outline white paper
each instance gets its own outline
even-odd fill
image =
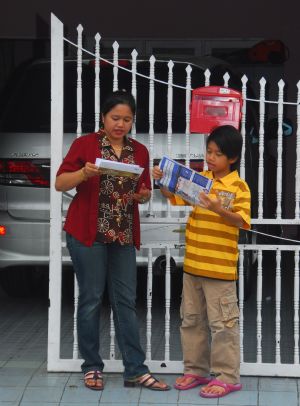
[[[95,165],[99,167],[103,173],[110,174],[114,176],[131,176],[135,175],[140,176],[142,173],[144,169],[138,165],[130,164],[126,164],[126,163],[109,160],[98,158],[97,157],[95,164]]]

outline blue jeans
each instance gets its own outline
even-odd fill
[[[90,247],[85,246],[68,233],[66,239],[79,287],[79,299],[77,317],[77,325],[79,350],[84,361],[81,367],[84,373],[93,370],[103,370],[104,364],[99,352],[100,309],[106,284],[107,285],[110,302],[113,310],[116,337],[122,356],[124,368],[124,378],[127,379],[143,375],[149,371],[145,363],[145,354],[140,345],[139,333],[135,302],[136,298],[136,255],[134,246],[122,245],[115,243],[107,244],[96,242]]]

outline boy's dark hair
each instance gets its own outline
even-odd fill
[[[223,125],[225,126],[220,126],[216,128],[211,132],[206,141],[206,147],[208,146],[209,142],[213,141],[217,145],[221,152],[225,155],[230,159],[237,158],[236,162],[232,163],[230,167],[231,171],[239,169],[243,140],[241,133],[234,127],[230,125]]]
[[[136,109],[136,105],[135,100],[131,93],[130,93],[125,90],[118,90],[112,92],[108,95],[103,103],[101,111],[103,115],[105,115],[115,107],[116,105],[121,104],[127,105],[131,110],[132,114],[135,115]]]

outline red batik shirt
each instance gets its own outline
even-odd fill
[[[117,241],[121,244],[133,244],[133,195],[136,191],[137,179],[123,176],[113,176],[106,174],[102,174],[100,178],[99,206],[97,226],[97,233],[96,240],[99,242],[109,243]],[[117,157],[105,133],[102,132],[99,140],[100,152],[103,159],[121,162],[131,164],[135,164],[134,157],[134,146],[131,140],[125,138],[125,142],[121,154],[120,158]]]
[[[79,184],[76,188],[76,193],[69,207],[64,228],[64,230],[86,246],[91,246],[96,239],[100,188],[99,176],[93,176],[86,181]],[[99,140],[102,135],[98,133],[91,133],[75,139],[72,144],[57,172],[57,176],[66,172],[73,172],[82,168],[86,162],[95,162],[97,158],[101,158],[99,144]],[[128,137],[128,139],[133,146],[134,152],[134,162],[145,169],[138,180],[137,190],[139,190],[142,184],[151,191],[151,183],[149,171],[149,154],[147,149],[144,145],[137,141]],[[138,203],[134,200],[133,207],[133,242],[136,248],[140,249],[140,221],[139,216]]]

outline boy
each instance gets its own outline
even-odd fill
[[[218,398],[241,389],[240,378],[240,362],[239,313],[236,290],[239,228],[250,229],[250,193],[248,185],[240,178],[236,169],[238,168],[242,149],[242,137],[238,130],[231,126],[220,126],[213,130],[206,140],[206,159],[208,170],[201,173],[214,180],[210,194],[200,193],[201,206],[194,206],[189,218],[186,229],[186,249],[184,261],[183,290],[181,308],[182,324],[180,328],[184,362],[184,375],[176,380],[175,388],[182,390],[205,384],[199,395],[206,398]],[[175,205],[188,205],[181,197],[174,195],[162,187],[160,192]],[[153,170],[153,179],[162,178],[162,172],[157,165]],[[211,372],[215,379],[209,378]],[[209,346],[209,336],[212,340]]]

